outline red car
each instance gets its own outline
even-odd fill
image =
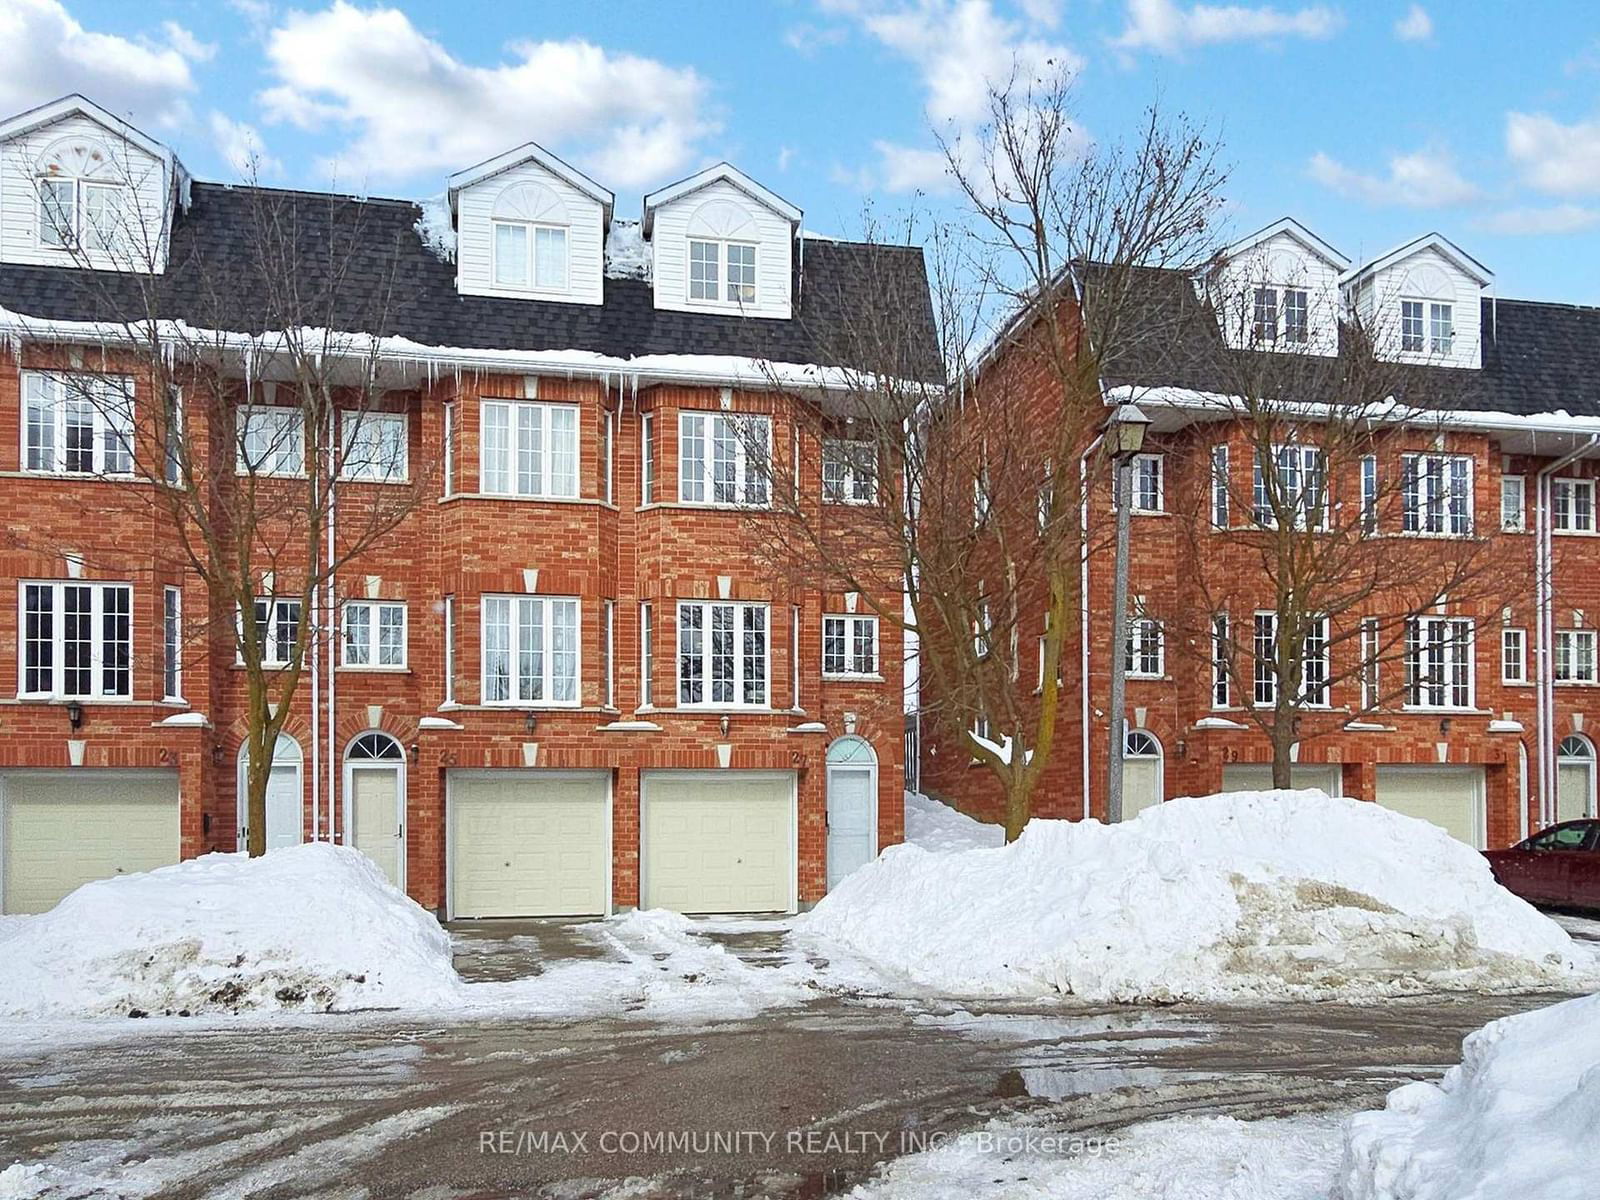
[[[1578,820],[1554,825],[1509,849],[1484,852],[1495,877],[1506,889],[1532,903],[1552,906],[1600,909],[1600,820]]]

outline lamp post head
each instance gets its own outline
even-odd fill
[[[1113,411],[1106,422],[1106,443],[1113,457],[1124,458],[1138,453],[1142,448],[1151,419],[1134,403],[1122,403]]]

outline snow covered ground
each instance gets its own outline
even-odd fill
[[[998,847],[1004,844],[1004,826],[978,821],[939,801],[916,792],[905,792],[906,842],[932,852],[949,852]]]
[[[915,845],[893,847],[849,878],[793,926],[795,940],[858,974],[858,986],[955,996],[1073,996],[1096,1001],[1365,998],[1437,990],[1578,990],[1594,968],[1561,928],[1495,884],[1483,856],[1430,825],[1370,804],[1307,792],[1240,793],[1169,801],[1122,825],[1035,820],[1012,846],[936,853]]]

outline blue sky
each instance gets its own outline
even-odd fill
[[[634,216],[641,193],[725,157],[805,210],[808,227],[845,236],[859,229],[865,200],[884,213],[944,202],[931,129],[971,126],[988,76],[1014,62],[1053,58],[1075,64],[1081,123],[1092,137],[1122,134],[1155,96],[1211,127],[1232,165],[1231,220],[1241,234],[1288,213],[1356,260],[1437,228],[1495,271],[1499,295],[1600,304],[1600,5],[1593,1],[1345,0],[1197,4],[1192,0],[805,0],[669,2],[378,4],[258,0],[0,0],[0,40],[9,66],[0,79],[0,112],[8,113],[77,89],[171,143],[197,177],[236,179],[244,147],[255,148],[266,183],[421,197],[439,192],[448,172],[530,139],[572,160],[618,193],[619,213]]]

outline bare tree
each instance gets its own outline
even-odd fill
[[[989,118],[972,140],[945,145],[948,170],[962,199],[957,219],[935,227],[927,242],[933,306],[923,301],[920,258],[909,275],[893,254],[862,255],[861,270],[873,272],[874,308],[850,312],[833,356],[844,382],[806,408],[801,438],[821,450],[826,500],[819,513],[806,507],[815,482],[793,478],[794,462],[816,461],[815,455],[773,454],[774,507],[753,517],[778,568],[814,587],[858,594],[886,621],[915,638],[925,716],[993,774],[1004,797],[1006,837],[1017,838],[1031,814],[1033,793],[1055,746],[1060,715],[1058,679],[1063,652],[1079,634],[1079,570],[1098,519],[1085,503],[1088,490],[1108,467],[1096,441],[1104,416],[1101,362],[1124,336],[1138,300],[1138,273],[1149,267],[1196,267],[1208,257],[1223,175],[1207,136],[1183,119],[1169,122],[1153,109],[1129,142],[1088,144],[1071,121],[1067,74],[1017,81],[991,92]],[[1022,676],[1023,651],[1036,639],[1041,660],[1038,692]],[[1100,286],[1084,289],[1080,266],[1094,262]],[[808,281],[810,305],[829,304]]]
[[[408,220],[374,221],[371,205],[351,198],[290,193],[258,187],[252,169],[246,186],[207,196],[229,210],[200,223],[179,214],[169,235],[167,210],[181,203],[176,191],[153,209],[139,197],[149,178],[106,172],[97,204],[43,176],[33,181],[49,235],[73,257],[79,305],[97,318],[67,329],[40,323],[36,338],[63,344],[52,370],[35,374],[24,398],[28,467],[102,476],[119,509],[142,513],[171,538],[154,540],[155,569],[171,578],[197,579],[208,597],[205,613],[183,613],[184,643],[231,654],[243,680],[247,752],[243,804],[251,856],[266,849],[265,797],[276,741],[292,709],[317,633],[338,637],[334,578],[390,536],[428,489],[429,469],[410,454],[404,378],[382,348],[400,289]]]

